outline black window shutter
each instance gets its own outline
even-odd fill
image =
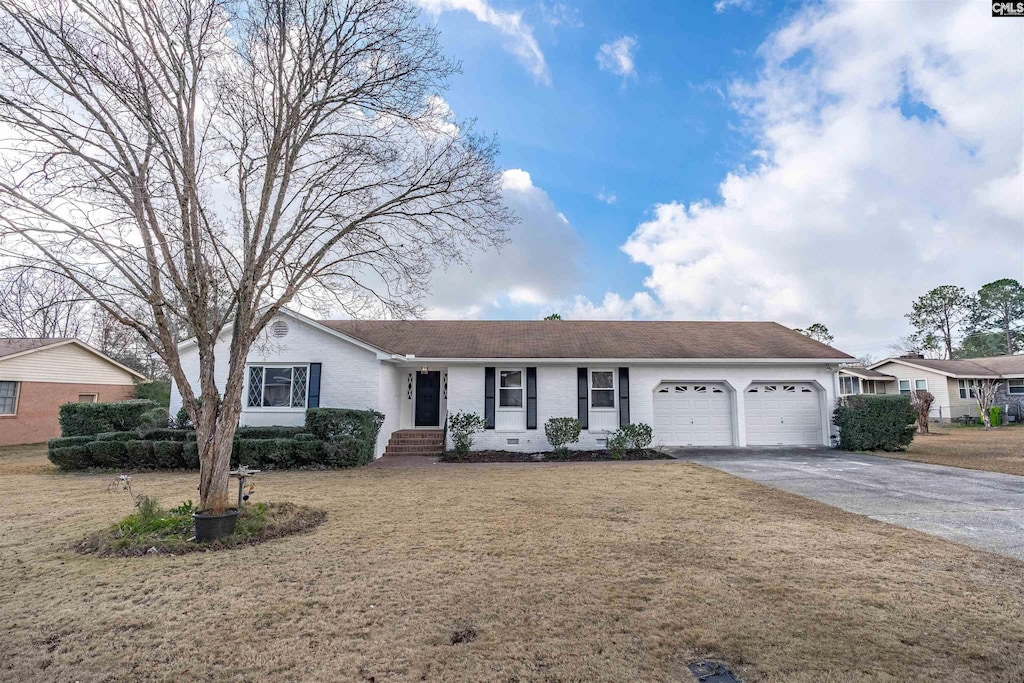
[[[537,367],[526,367],[526,429],[537,429]]]
[[[485,398],[484,411],[485,429],[495,429],[495,367],[488,366],[484,368]]]
[[[308,399],[307,408],[318,408],[320,403],[321,369],[322,363],[312,363],[309,365],[308,382]]]
[[[578,417],[582,429],[589,429],[588,413],[589,399],[588,400],[589,386],[588,371],[586,367],[577,368],[578,388]]]
[[[630,424],[629,398],[629,367],[621,367],[618,369],[619,381],[619,426],[621,427]]]

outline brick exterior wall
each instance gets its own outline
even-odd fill
[[[59,408],[62,404],[77,401],[80,393],[95,393],[99,402],[119,401],[132,398],[135,392],[134,385],[85,384],[31,382],[21,382],[16,416],[0,416],[0,446],[38,443],[60,435]]]

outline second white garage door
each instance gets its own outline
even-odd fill
[[[732,411],[730,394],[724,385],[713,383],[663,382],[654,391],[654,434],[656,443],[668,446],[727,446],[733,444]]]
[[[823,445],[819,391],[816,385],[809,383],[757,383],[748,387],[744,395],[747,444],[751,446],[780,445]]]

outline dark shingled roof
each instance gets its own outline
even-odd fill
[[[593,358],[664,359],[687,358],[735,359],[741,358],[822,359],[846,359],[850,356],[793,330],[771,322],[620,321],[440,321],[434,320],[392,321],[327,320],[321,324],[387,352],[426,358]]]
[[[860,366],[849,366],[841,369],[842,372],[857,376],[862,378],[871,380],[894,381],[896,377]]]
[[[10,355],[44,347],[68,340],[64,338],[0,338],[0,358]]]
[[[1024,375],[1024,354],[1019,354],[1015,355],[1007,355],[972,359],[973,362],[995,372],[1005,375]]]

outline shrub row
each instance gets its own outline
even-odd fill
[[[166,410],[162,408],[154,401],[145,399],[134,399],[129,401],[98,403],[68,403],[61,406],[59,412],[59,421],[63,437],[88,436],[111,432],[126,432],[158,424],[160,419],[166,422]]]
[[[839,447],[845,450],[869,451],[873,450],[890,451],[903,451],[910,445],[915,433],[916,414],[909,397],[904,395],[861,395],[850,395],[839,401],[833,415],[833,422],[840,430]]]
[[[319,467],[330,468],[360,466],[371,461],[383,416],[377,412],[335,409],[310,409],[316,413],[312,426],[307,416],[307,427],[239,427],[234,438],[231,461],[232,466],[244,465],[259,469],[284,469],[302,467]],[[49,459],[60,469],[73,470],[92,468],[121,469],[198,469],[199,453],[195,432],[191,430],[159,428],[132,432],[107,432],[91,435],[59,437],[48,442]],[[320,438],[313,430],[332,435],[329,439]]]

